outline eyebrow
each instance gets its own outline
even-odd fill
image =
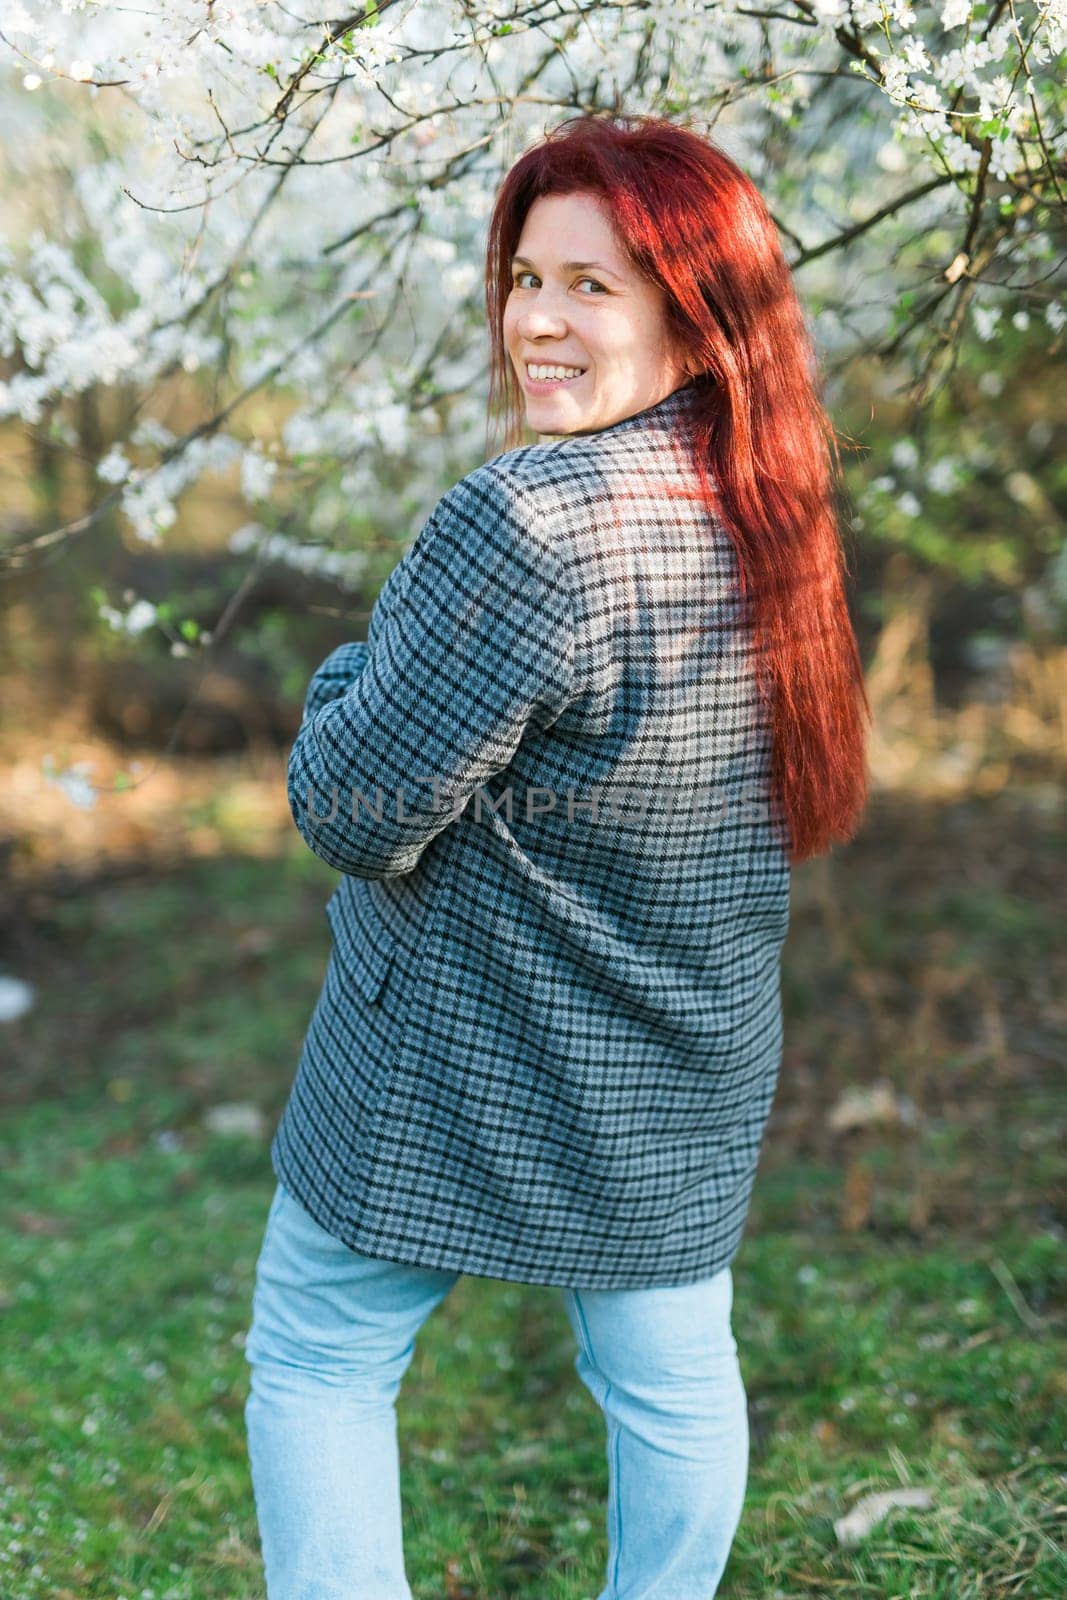
[[[621,276],[604,263],[593,261],[571,261],[560,264],[565,272],[571,272],[593,268],[604,272],[622,281]],[[511,266],[513,267],[518,264],[536,270],[533,263],[523,256],[513,255],[511,259]]]

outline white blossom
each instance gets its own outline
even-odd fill
[[[231,552],[244,553],[254,548],[266,559],[273,559],[311,576],[325,576],[345,587],[356,587],[364,576],[369,561],[365,551],[346,551],[298,541],[280,532],[269,533],[260,523],[249,523],[235,531],[229,538],[228,547]]]
[[[0,417],[78,433],[71,397],[99,391],[104,415],[118,414],[105,391],[123,387],[141,420],[103,453],[98,479],[121,487],[121,506],[137,538],[157,544],[186,516],[186,496],[208,473],[239,469],[241,491],[254,507],[299,485],[305,522],[325,543],[274,551],[295,565],[347,559],[353,513],[395,515],[385,483],[405,482],[405,517],[433,504],[449,471],[484,445],[484,239],[501,171],[593,82],[628,81],[639,49],[645,67],[629,98],[640,112],[669,78],[699,124],[744,64],[749,73],[729,131],[732,151],[794,219],[831,218],[842,195],[857,193],[857,221],[900,193],[902,182],[950,169],[972,177],[983,157],[975,121],[999,117],[1009,137],[994,139],[990,174],[1002,184],[1039,157],[1032,94],[1050,130],[1057,114],[1054,62],[1067,43],[1065,0],[1024,0],[989,29],[970,0],[919,8],[905,0],[815,0],[811,29],[798,30],[703,0],[649,0],[648,8],[585,6],[579,31],[547,12],[528,28],[511,0],[426,0],[387,8],[308,68],[282,122],[273,118],[286,84],[306,62],[324,14],[315,0],[167,0],[132,6],[116,0],[5,0],[0,65],[25,91],[0,100],[5,169],[0,176]],[[811,262],[806,279],[828,307],[819,332],[839,346],[860,331],[876,343],[900,294],[904,241],[915,227],[960,238],[971,201],[962,183],[890,216],[855,247],[869,309],[832,315],[852,293],[838,255]],[[828,124],[817,101],[806,113],[816,76],[844,61],[836,30],[847,19],[867,51],[863,123],[839,106]],[[999,247],[996,277],[1049,261],[1045,223],[1026,218]],[[196,430],[245,386],[271,388],[269,413],[244,399],[212,443]],[[426,372],[448,403],[414,408],[410,379],[421,373],[445,323],[450,334]],[[765,155],[772,118],[788,121],[795,168],[781,175]],[[270,453],[257,433],[259,417],[284,411],[285,422]],[[978,338],[992,340],[1000,310],[977,305],[971,311]],[[1055,334],[1067,318],[1058,297],[1041,314]],[[774,84],[759,85],[768,37],[774,49]],[[33,93],[54,72],[56,92]]]
[[[18,0],[7,0],[5,7],[3,27],[5,33],[12,37],[31,36],[35,33],[38,23]]]
[[[163,449],[175,442],[176,436],[173,432],[155,418],[146,415],[131,433],[131,443],[139,447],[147,447]]]
[[[135,602],[125,616],[125,627],[127,632],[133,635],[139,634],[155,623],[156,617],[156,605],[144,599]]]
[[[107,483],[118,483],[124,481],[129,475],[131,464],[119,445],[114,445],[97,465],[96,470],[97,476]]]
[[[157,612],[156,604],[142,598],[135,600],[125,613],[102,602],[98,604],[98,613],[112,628],[132,636],[137,636],[156,622]]]
[[[970,19],[973,7],[970,0],[948,0],[942,9],[941,16],[942,27],[946,30],[965,25]]]
[[[87,776],[96,764],[89,760],[77,761],[63,771],[57,771],[50,756],[46,756],[42,763],[45,780],[61,789],[76,807],[89,810],[95,806],[97,791]]]
[[[945,456],[931,463],[925,474],[926,485],[933,493],[946,494],[950,493],[958,487],[961,481],[961,476],[958,462],[951,457]]]
[[[985,306],[976,303],[972,304],[972,314],[976,330],[980,339],[986,342],[992,339],[1001,316],[1001,308],[997,306]]]
[[[276,462],[267,459],[257,450],[253,449],[245,452],[241,464],[241,486],[243,495],[250,500],[264,499],[268,497],[278,468]]]
[[[32,984],[4,973],[0,978],[0,1024],[14,1021],[29,1011],[35,1003],[36,991]]]

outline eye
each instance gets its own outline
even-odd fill
[[[537,277],[530,269],[523,269],[513,274],[512,285],[513,288],[521,288],[520,280],[525,277]],[[577,282],[591,284],[597,289],[603,292],[607,292],[604,285],[598,281],[589,277],[584,277]]]

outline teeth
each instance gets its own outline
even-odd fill
[[[527,370],[530,377],[535,381],[546,381],[564,379],[579,376],[585,370],[580,368],[531,364],[527,362]]]

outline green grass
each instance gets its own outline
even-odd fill
[[[262,1143],[196,1131],[182,1095],[158,1093],[116,1104],[83,1095],[26,1109],[10,1126],[3,1192],[5,1345],[0,1593],[15,1600],[64,1595],[130,1600],[234,1600],[263,1595],[242,1417],[248,1381],[242,1346],[270,1180]],[[1067,1569],[1055,1545],[1054,1511],[1064,1456],[1064,1373],[1049,1329],[1025,1326],[990,1262],[1003,1260],[1026,1307],[1050,1306],[1065,1277],[1063,1250],[1050,1234],[1005,1232],[986,1259],[946,1247],[881,1249],[784,1225],[803,1170],[782,1167],[764,1183],[735,1272],[735,1327],[752,1414],[753,1454],[745,1512],[722,1595],[1062,1595]],[[605,1554],[602,1511],[607,1478],[599,1413],[574,1372],[572,1334],[553,1291],[465,1277],[424,1326],[399,1408],[409,1577],[418,1600],[444,1595],[449,1560],[453,1593],[484,1597],[529,1593],[570,1600],[597,1594]],[[832,1525],[859,1491],[908,1483],[932,1490],[933,1511],[895,1511],[856,1553],[838,1549]]]
[[[273,1184],[266,1142],[286,1095],[329,945],[322,905],[333,876],[297,851],[290,860],[195,863],[178,878],[86,889],[38,919],[28,949],[43,999],[14,1028],[0,1179],[0,1315],[5,1336],[0,1405],[0,1600],[251,1600],[264,1594],[243,1421],[249,1374],[243,1355],[256,1259]],[[826,1140],[824,1111],[842,1081],[857,1081],[857,1066],[815,1056],[830,1033],[802,896],[787,990],[787,1064],[743,1246],[734,1264],[734,1325],[749,1399],[752,1445],[747,1504],[720,1593],[727,1600],[791,1597],[1057,1597],[1067,1591],[1062,1535],[1067,1419],[1062,1311],[1067,1261],[1049,1197],[1061,1167],[1057,1083],[1017,1061],[1006,1092],[994,1092],[995,1067],[953,1032],[960,993],[924,1020],[926,1120],[906,1147],[887,1135],[848,1147]],[[607,1475],[601,1415],[573,1369],[574,1339],[555,1290],[465,1277],[423,1327],[399,1404],[408,1575],[416,1600],[593,1600],[603,1585]],[[1041,919],[1011,899],[998,909],[946,882],[944,924],[963,945],[980,925],[990,967],[1011,967],[1013,944]],[[929,1489],[931,1510],[896,1509],[852,1550],[838,1545],[833,1524],[862,1493],[904,1485]],[[205,1130],[203,1110],[223,1100],[252,1100],[265,1112],[267,1137],[223,1137]],[[850,1233],[840,1223],[846,1173],[861,1167],[874,1181],[868,1223]],[[894,976],[887,1011],[905,983],[913,930],[894,919],[884,957]],[[848,892],[862,947],[888,902]],[[844,1016],[863,1008],[832,951],[822,957]],[[908,1223],[916,1173],[934,1193],[923,1228]]]

